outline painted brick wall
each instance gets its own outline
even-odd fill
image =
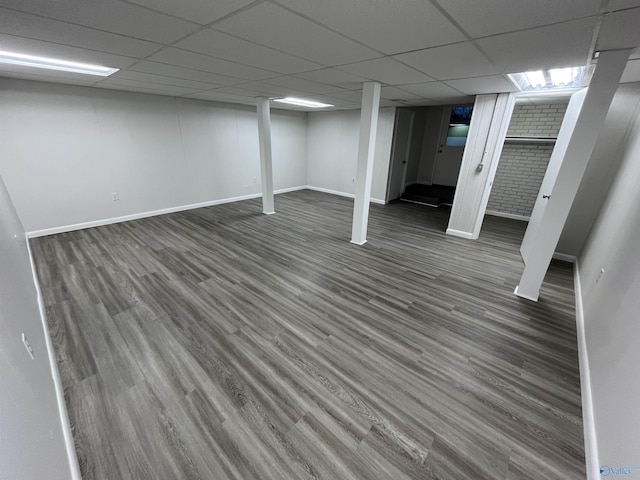
[[[502,213],[527,217],[530,216],[553,149],[553,143],[546,143],[542,144],[523,141],[505,143],[489,200],[487,210]],[[546,137],[556,137],[566,110],[566,104],[555,104],[551,105],[517,105],[514,109],[507,136]]]

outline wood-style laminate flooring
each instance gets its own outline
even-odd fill
[[[517,479],[576,479],[585,477],[580,392],[571,265],[553,263],[537,304],[512,294],[523,268],[518,249],[523,232],[522,222],[487,217],[480,240],[470,241],[444,235],[449,211],[405,203],[372,206],[367,245],[349,244],[352,200],[307,190],[276,196],[277,215],[262,216],[260,200],[232,203],[31,240],[83,476],[87,479]]]

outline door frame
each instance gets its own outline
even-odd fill
[[[399,122],[398,120],[401,110],[411,114],[409,125],[409,132],[407,142],[406,154],[404,160],[403,174],[402,172],[400,195],[405,192],[405,187],[412,141],[413,137],[413,130],[415,118],[415,112],[408,108],[397,108],[396,111],[394,121],[394,129],[392,139],[392,146],[391,148],[389,165],[387,187],[385,194],[385,204],[389,203],[390,199],[390,192],[393,179],[393,172],[398,128]]]

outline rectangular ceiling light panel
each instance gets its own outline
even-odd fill
[[[0,63],[55,70],[82,74],[102,76],[108,76],[120,70],[119,69],[104,66],[74,62],[64,60],[23,54],[4,51],[0,51]]]
[[[274,101],[288,104],[306,107],[311,108],[322,108],[333,107],[334,105],[302,99],[291,97],[284,98],[274,99]]]

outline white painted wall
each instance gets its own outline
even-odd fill
[[[72,479],[64,438],[43,326],[37,301],[37,295],[23,228],[0,176],[0,398],[0,479]],[[31,359],[22,343],[21,334],[25,333],[33,349],[35,359]]]
[[[360,115],[360,110],[348,110],[350,111],[314,112],[309,114],[307,132],[307,155],[308,169],[307,184],[312,187],[352,196],[355,191],[355,185],[352,181],[356,173],[356,169]],[[395,114],[395,108],[381,108],[379,112],[371,196],[372,200],[385,201]]]
[[[640,376],[637,369],[640,364],[640,323],[639,319],[640,303],[640,164],[640,115],[636,112],[630,135],[621,147],[615,144],[609,154],[620,158],[620,166],[601,210],[594,224],[579,260],[585,332],[590,371],[599,461],[601,465],[618,466],[640,466]],[[636,87],[634,102],[640,101],[640,92]]]
[[[0,129],[2,136],[0,167],[25,229],[33,231],[259,193],[261,188],[256,109],[251,107],[97,89],[4,79],[0,79]],[[272,116],[274,185],[275,190],[306,185],[306,113],[274,110]],[[118,192],[120,201],[112,201],[110,192]]]
[[[627,138],[633,125],[632,121],[640,107],[640,83],[619,85],[607,115],[604,126],[598,138],[595,148],[564,227],[556,251],[573,256],[578,256],[582,249],[614,178],[622,158],[620,151],[625,148]]]

